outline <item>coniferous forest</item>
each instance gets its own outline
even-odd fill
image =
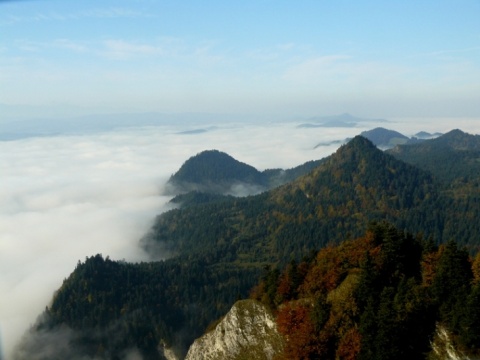
[[[242,198],[202,192],[190,192],[174,198],[178,208],[158,216],[150,232],[141,239],[140,244],[154,259],[169,253],[170,259],[134,264],[112,260],[99,254],[79,262],[25,338],[17,351],[17,359],[80,358],[84,356],[121,360],[133,348],[146,359],[162,359],[161,346],[169,347],[180,357],[185,355],[189,345],[213,322],[226,313],[236,300],[250,296],[264,302],[275,312],[279,330],[286,338],[285,359],[424,359],[431,355],[431,345],[439,326],[448,329],[456,346],[467,354],[478,355],[480,350],[480,225],[480,183],[478,137],[454,131],[437,139],[398,147],[385,154],[364,137],[356,137],[328,158],[295,168],[291,181],[258,194]],[[237,174],[244,181],[265,181],[254,169],[240,163],[243,170]],[[201,163],[189,169],[202,169],[208,178],[208,172]],[[174,179],[184,176],[192,182],[191,174],[178,174]],[[222,187],[229,178],[224,173]],[[206,179],[202,184],[208,184],[216,179]],[[232,160],[219,155],[220,161]]]
[[[355,240],[348,240],[337,246],[329,246],[298,263],[293,260],[281,271],[276,269],[266,272],[250,295],[275,309],[279,329],[286,339],[284,359],[424,359],[429,352],[438,326],[443,326],[451,331],[456,348],[468,354],[478,356],[480,349],[480,313],[479,300],[480,280],[479,275],[480,255],[473,259],[452,240],[437,247],[432,240],[406,233],[385,222],[371,224],[365,235]]]

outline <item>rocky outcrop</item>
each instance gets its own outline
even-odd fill
[[[436,329],[434,338],[432,342],[432,352],[429,359],[436,360],[474,360],[461,352],[456,348],[447,329],[443,326],[438,324]]]
[[[271,359],[283,350],[283,340],[277,329],[275,321],[273,316],[265,306],[259,302],[254,300],[241,300],[234,304],[232,308],[222,320],[216,325],[214,329],[195,341],[190,348],[185,360],[214,360],[267,359]]]

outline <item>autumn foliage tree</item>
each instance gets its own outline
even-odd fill
[[[469,354],[478,354],[480,347],[480,284],[476,276],[479,256],[473,262],[465,251],[452,242],[437,247],[431,239],[423,240],[421,236],[415,237],[387,223],[372,223],[364,237],[325,247],[308,261],[298,264],[291,262],[282,272],[277,270],[264,277],[263,288],[269,295],[263,295],[266,300],[274,299],[273,306],[276,312],[278,328],[285,338],[284,359],[291,359],[423,359],[431,350],[431,342],[437,322],[444,322],[458,341]],[[257,286],[256,297],[262,299],[262,293]],[[265,282],[269,278],[276,281]]]

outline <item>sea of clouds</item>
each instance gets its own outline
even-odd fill
[[[421,130],[445,132],[456,127],[472,133],[480,133],[480,121],[471,119],[422,122],[398,120],[388,124],[362,123],[353,128],[297,128],[298,123],[290,122],[259,124],[226,123],[178,124],[118,129],[85,135],[60,135],[44,137],[32,137],[10,141],[0,141],[0,360],[3,347],[4,357],[8,360],[16,343],[52,299],[53,294],[74,269],[78,261],[99,253],[116,260],[124,259],[131,262],[146,261],[147,257],[138,246],[139,239],[147,232],[156,215],[170,208],[169,197],[161,194],[166,181],[189,157],[208,149],[218,149],[260,170],[268,168],[290,168],[308,161],[328,156],[339,147],[339,143],[327,144],[332,141],[343,140],[379,125],[411,135]],[[315,147],[319,143],[328,145]]]

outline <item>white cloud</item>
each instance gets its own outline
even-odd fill
[[[402,90],[404,85],[414,86],[415,79],[411,79],[411,71],[408,67],[371,61],[360,61],[352,57],[344,55],[332,55],[328,56],[321,56],[307,59],[291,66],[285,71],[283,77],[286,81],[303,86],[323,91],[325,93],[336,93],[341,92],[345,98],[350,98],[352,94],[360,92],[370,96],[377,95],[381,95],[384,90],[388,92]]]
[[[0,26],[8,26],[20,23],[53,22],[58,22],[73,21],[81,19],[127,19],[156,18],[154,14],[131,8],[123,7],[100,7],[87,10],[73,11],[70,8],[63,11],[46,11],[42,9],[34,14],[26,16],[12,15],[6,12],[0,18]]]
[[[221,61],[225,59],[224,55],[215,52],[217,42],[213,40],[204,40],[193,43],[188,43],[184,40],[180,38],[168,37],[160,37],[146,41],[140,41],[121,39],[109,39],[102,42],[97,53],[99,55],[111,60],[133,60],[140,61],[153,58],[165,65],[175,72],[175,76],[179,76],[182,73],[188,73],[190,69],[194,69],[200,67],[204,69],[213,67],[219,65]]]
[[[53,46],[59,48],[74,51],[74,52],[81,53],[89,51],[89,47],[84,44],[67,39],[57,39],[53,42]]]
[[[331,55],[327,56],[320,56],[303,60],[287,69],[284,75],[284,78],[290,81],[304,83],[327,77],[332,75],[332,71],[337,72],[339,67],[343,65],[345,60],[349,59],[349,57],[344,55]]]
[[[43,55],[47,55],[54,50],[65,50],[72,51],[76,53],[83,53],[91,51],[92,44],[89,44],[85,42],[74,41],[70,39],[62,38],[58,38],[47,42],[23,40],[16,40],[13,44],[12,48],[18,49],[22,52],[33,53],[40,53]]]
[[[129,42],[124,40],[106,40],[104,43],[105,48],[104,55],[109,58],[114,59],[130,59],[136,57],[148,55],[160,55],[164,53],[163,47],[158,46],[154,46],[150,44]]]
[[[447,58],[453,55],[460,56],[463,54],[471,53],[480,51],[480,46],[471,46],[473,47],[462,48],[448,49],[444,49],[423,53],[421,53],[410,55],[409,58],[443,58],[447,57]]]
[[[79,13],[75,13],[69,16],[75,17],[96,18],[154,18],[155,16],[154,14],[141,11],[130,8],[120,7],[110,7],[106,8],[98,8],[80,12]]]

